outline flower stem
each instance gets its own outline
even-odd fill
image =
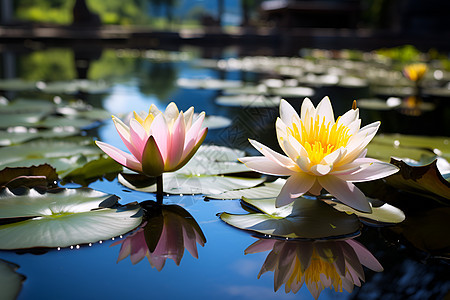
[[[156,177],[157,183],[157,190],[156,199],[158,204],[163,204],[163,176],[162,174]]]

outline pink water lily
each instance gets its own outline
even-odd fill
[[[179,111],[175,103],[171,102],[167,107],[164,113],[160,112],[155,105],[151,105],[148,115],[143,118],[139,115],[135,113],[128,126],[118,118],[114,116],[112,118],[116,128],[121,138],[125,145],[131,153],[127,153],[111,145],[98,141],[95,142],[105,153],[122,165],[134,171],[153,177],[159,176],[164,172],[170,172],[178,170],[186,164],[198,149],[205,138],[207,133],[207,128],[202,128],[202,124],[205,116],[204,112],[200,113],[194,120],[194,111],[193,107],[189,108],[186,112]]]
[[[383,268],[374,256],[360,243],[352,239],[337,241],[287,241],[272,239],[259,239],[245,250],[246,254],[270,251],[258,275],[258,278],[267,271],[274,271],[274,288],[276,292],[284,283],[286,293],[290,292],[297,293],[304,283],[315,299],[317,299],[323,289],[328,288],[341,292],[345,290],[351,293],[355,285],[361,287],[361,282],[365,280],[364,272],[362,266],[363,265],[374,271],[381,272]]]
[[[279,144],[287,156],[277,153],[266,146],[254,140],[249,141],[264,156],[240,158],[249,168],[262,173],[281,176],[290,176],[286,182],[276,200],[277,207],[288,204],[307,192],[318,196],[323,188],[343,203],[363,212],[371,212],[371,208],[365,196],[353,183],[373,180],[385,177],[398,171],[397,167],[377,160],[365,157],[367,152],[366,147],[375,135],[381,122],[375,122],[360,128],[359,110],[355,107],[335,120],[331,103],[328,97],[324,97],[315,109],[308,97],[303,101],[300,116],[287,101],[282,100],[280,104],[280,116],[276,122],[276,131]]]

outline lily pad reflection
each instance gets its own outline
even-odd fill
[[[221,213],[220,218],[228,224],[241,229],[256,232],[261,234],[283,238],[310,239],[326,239],[341,238],[345,236],[353,236],[359,234],[360,224],[358,218],[354,215],[350,215],[338,211],[326,204],[318,200],[301,197],[286,206],[275,208],[275,198],[263,199],[243,199],[243,205],[250,208],[251,213],[244,215]]]
[[[17,298],[22,288],[23,281],[27,278],[25,276],[16,272],[19,266],[10,262],[0,259],[0,298],[6,300],[13,299],[17,299]]]

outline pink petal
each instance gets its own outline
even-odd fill
[[[298,197],[307,192],[313,185],[315,181],[315,177],[303,172],[298,172],[288,178],[286,182],[282,188],[279,195],[277,196],[276,203],[276,207],[280,207],[288,204],[294,201]]]
[[[156,116],[151,126],[150,131],[150,135],[152,135],[153,136],[155,140],[164,162],[167,160],[169,143],[169,133],[170,135],[169,129],[163,114],[158,114],[160,115]]]
[[[346,241],[354,250],[359,260],[363,265],[372,270],[377,272],[381,272],[384,270],[382,266],[378,261],[372,254],[372,253],[361,244],[358,242],[354,240],[350,239],[351,240],[346,240]]]
[[[399,171],[399,168],[391,164],[382,162],[376,162],[365,164],[362,168],[357,170],[354,172],[345,174],[337,175],[341,180],[352,182],[361,182],[370,181],[386,177],[391,175]]]
[[[335,197],[340,201],[345,204],[353,208],[363,212],[371,213],[371,208],[365,195],[355,186],[351,183],[345,181],[335,176],[331,175],[327,175],[325,176],[317,177],[318,180],[322,187]]]
[[[117,131],[123,142],[127,148],[133,155],[134,157],[139,158],[141,157],[141,153],[137,150],[133,144],[131,143],[130,128],[124,124],[121,120],[113,116],[113,121],[115,125]]]
[[[298,243],[297,252],[297,256],[300,261],[301,271],[303,274],[306,270],[310,265],[313,253],[313,249],[314,249],[313,243],[309,242],[300,242]]]
[[[185,138],[185,125],[184,116],[182,112],[181,112],[175,122],[173,126],[172,131],[170,135],[170,146],[169,146],[167,159],[165,162],[165,170],[170,171],[178,165],[181,161],[183,154]]]
[[[135,149],[139,156],[135,157],[140,161],[141,161],[144,148],[148,138],[147,134],[145,130],[139,122],[135,119],[131,119],[130,124],[130,141],[136,150]]]
[[[263,156],[257,157],[250,157],[238,158],[243,163],[249,168],[255,171],[265,174],[280,176],[291,175],[295,172],[283,166],[282,166],[268,158]]]
[[[205,117],[205,113],[202,112],[195,121],[185,135],[185,140],[184,145],[183,156],[183,160],[187,155],[194,147],[198,141],[201,136],[199,133],[201,132],[201,128],[203,121]],[[203,131],[207,129],[205,128],[204,127]]]
[[[130,169],[135,171],[140,172],[142,171],[142,167],[139,161],[134,157],[130,154],[123,151],[115,147],[105,143],[98,141],[96,141],[97,146],[108,155],[113,159],[122,165]]]

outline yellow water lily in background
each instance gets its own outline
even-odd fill
[[[205,138],[207,133],[207,128],[202,128],[202,124],[205,116],[204,112],[200,113],[194,120],[194,111],[193,107],[189,108],[186,112],[179,111],[175,103],[171,102],[167,107],[164,112],[159,111],[155,105],[151,105],[149,112],[145,117],[141,117],[139,114],[135,113],[128,126],[118,118],[114,116],[112,118],[116,128],[121,138],[125,145],[131,153],[127,153],[115,147],[100,141],[96,141],[96,144],[108,155],[122,165],[132,170],[148,176],[155,177],[159,176],[164,172],[170,172],[178,170],[186,164],[198,149]]]
[[[365,157],[367,151],[366,147],[375,135],[381,122],[375,122],[360,128],[359,110],[356,106],[335,120],[331,103],[328,97],[324,97],[315,109],[310,99],[305,98],[301,107],[301,112],[300,116],[287,101],[282,100],[280,104],[280,116],[276,122],[276,131],[280,147],[287,156],[279,154],[266,146],[254,140],[249,141],[263,156],[239,158],[249,168],[262,173],[281,176],[290,176],[286,182],[276,200],[277,207],[283,206],[290,203],[300,196],[307,192],[318,196],[323,188],[343,203],[363,212],[371,212],[371,208],[365,196],[353,183],[374,180],[388,176],[398,171],[397,167],[377,160]]]
[[[422,63],[414,63],[416,64],[411,64],[404,67],[403,72],[404,76],[410,80],[416,82],[420,81],[424,76],[428,68],[426,64]]]

